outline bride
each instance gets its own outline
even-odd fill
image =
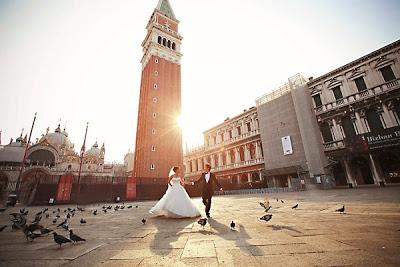
[[[173,218],[182,218],[191,217],[191,218],[200,216],[200,212],[198,208],[194,205],[186,191],[183,186],[183,182],[180,176],[180,167],[173,167],[169,173],[168,188],[165,194],[149,212],[153,215],[162,216]]]

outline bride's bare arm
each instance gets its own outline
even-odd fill
[[[169,176],[168,183],[171,187],[172,186],[171,181],[173,177],[172,175],[170,178]]]

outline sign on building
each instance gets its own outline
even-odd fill
[[[283,151],[284,153],[284,155],[289,155],[293,154],[293,150],[292,145],[291,138],[290,136],[286,136],[281,138]]]

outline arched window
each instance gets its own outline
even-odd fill
[[[333,140],[333,139],[329,124],[327,123],[322,123],[320,127],[322,136],[325,143],[330,142],[334,141]]]
[[[171,41],[169,39],[167,42],[167,47],[170,48],[171,48]]]
[[[172,49],[175,50],[176,50],[176,45],[173,41],[172,45]]]
[[[346,138],[352,139],[353,138],[356,136],[356,133],[352,122],[350,118],[349,117],[345,117],[341,119],[343,129],[346,136]]]
[[[366,116],[371,132],[378,132],[384,129],[378,113],[373,109],[370,109],[366,112]]]
[[[167,42],[165,38],[164,37],[162,43],[165,47],[166,46],[166,42]]]
[[[158,44],[161,44],[162,42],[162,40],[161,36],[158,36]]]

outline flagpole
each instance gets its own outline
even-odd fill
[[[84,141],[81,149],[80,158],[80,162],[78,176],[78,187],[76,199],[76,203],[78,206],[78,200],[80,193],[80,184],[81,174],[83,159],[85,151],[85,147],[87,135],[89,122],[87,122],[86,129],[84,137]]]
[[[31,128],[28,140],[26,144],[25,149],[24,155],[22,160],[20,169],[16,185],[15,192],[17,196],[17,200],[19,196],[19,192],[20,182],[21,178],[25,163],[27,154],[27,152],[30,142],[32,134],[32,133],[36,119],[37,115],[37,111],[34,116],[34,117]]]

